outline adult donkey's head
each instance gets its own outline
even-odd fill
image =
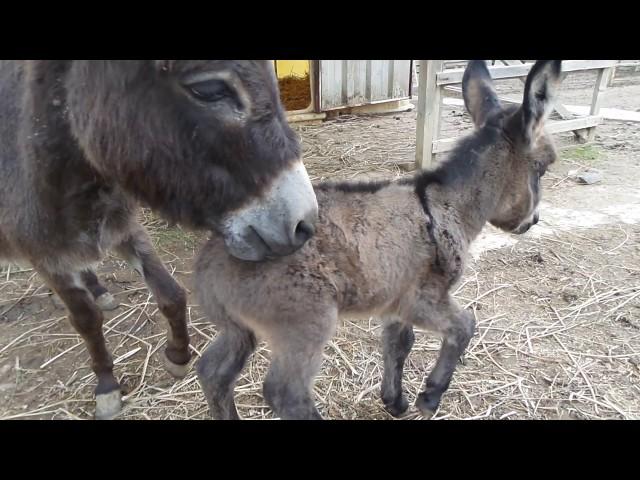
[[[66,97],[65,114],[70,119],[71,131],[89,162],[108,180],[118,184],[170,220],[195,227],[212,229],[222,234],[231,254],[241,259],[256,260],[290,254],[298,249],[313,235],[317,212],[317,202],[302,160],[299,140],[286,121],[272,64],[268,61],[190,60],[115,61],[73,61],[57,80]]]

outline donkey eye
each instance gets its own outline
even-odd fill
[[[222,80],[214,79],[216,80],[209,80],[186,85],[186,87],[192,96],[201,101],[211,103],[219,101],[232,95],[232,94],[226,82]]]

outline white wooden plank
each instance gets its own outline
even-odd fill
[[[611,75],[613,68],[605,68],[598,71],[598,74],[592,98],[590,113],[592,115],[598,115],[602,98],[601,94],[607,89],[609,76]],[[588,140],[591,141],[595,138],[595,128],[589,128],[587,135]]]
[[[371,100],[376,101],[388,99],[389,69],[389,60],[371,60]]]
[[[588,116],[578,118],[548,123],[545,128],[547,132],[552,134],[566,132],[585,128],[594,127],[600,123],[602,119],[600,116]]]
[[[612,67],[618,63],[614,60],[568,60],[563,62],[562,68],[563,72],[598,69]],[[527,75],[533,65],[531,62],[526,64],[509,66],[494,66],[489,68],[492,78],[496,79],[515,78]],[[453,69],[440,72],[437,77],[437,85],[444,85],[461,83],[465,68]]]
[[[604,119],[635,122],[640,122],[640,112],[626,110],[613,108],[600,108],[598,114],[598,115]],[[587,106],[565,105],[565,108],[570,112],[576,115],[589,115],[590,113],[591,107]]]
[[[392,89],[392,99],[408,98],[409,94],[409,84],[411,76],[411,60],[394,60],[394,71]]]
[[[347,101],[349,105],[358,105],[366,103],[367,98],[366,95],[366,61],[356,60],[348,60]]]
[[[440,116],[441,98],[442,89],[436,85],[437,74],[442,68],[443,64],[443,60],[420,60],[418,104],[417,121],[416,162],[417,167],[422,169],[429,168],[435,159],[432,149],[434,141],[438,140],[440,121]]]
[[[587,117],[553,122],[549,122],[545,128],[548,133],[554,134],[592,127],[598,125],[601,121],[601,116],[589,116]],[[434,154],[439,153],[443,153],[452,150],[458,140],[463,137],[456,138],[450,138],[435,140],[432,142],[433,148],[432,150]]]
[[[343,106],[342,93],[342,60],[320,60],[321,103],[321,109],[323,110],[335,108]]]

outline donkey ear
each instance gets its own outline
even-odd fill
[[[501,108],[497,95],[494,89],[491,77],[484,60],[471,60],[468,64],[464,73],[462,83],[462,87],[464,102],[467,110],[472,117],[474,123],[477,127],[481,127],[485,122],[490,112]]]
[[[561,60],[546,61],[538,61],[532,68],[527,78],[525,86],[523,103],[522,103],[524,135],[528,143],[534,143],[546,119],[553,109],[553,103],[557,89],[561,81]]]

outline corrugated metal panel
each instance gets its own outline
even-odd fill
[[[349,107],[384,101],[404,99],[409,97],[409,91],[411,75],[411,60],[320,60],[320,104],[321,110],[327,110],[344,107]]]

